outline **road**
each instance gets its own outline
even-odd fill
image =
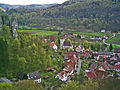
[[[107,45],[111,45],[110,44],[105,42],[106,40],[107,39],[103,39],[103,43]],[[109,39],[115,38],[116,36],[116,34],[112,34],[114,35],[110,38]],[[120,45],[115,44],[111,44],[118,47],[120,47]]]
[[[79,75],[80,74],[81,66],[81,62],[79,58],[77,65],[78,64],[77,72],[75,72]]]

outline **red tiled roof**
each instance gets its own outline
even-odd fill
[[[89,51],[89,49],[84,50],[87,51]]]
[[[117,53],[118,56],[120,56],[120,53]]]
[[[107,76],[108,74],[108,73],[103,71],[97,70],[95,72],[97,77],[102,78],[103,76]]]
[[[107,57],[105,56],[103,56],[103,59]]]
[[[66,72],[71,72],[72,71],[74,67],[70,66],[72,65],[68,65],[62,70],[68,71]]]
[[[120,69],[120,65],[116,65],[112,68],[116,69]]]
[[[53,42],[51,42],[50,45],[52,47],[56,44]]]
[[[49,35],[50,41],[55,41],[55,36],[54,35],[50,35],[50,37]]]
[[[70,65],[73,67],[74,67],[75,63],[74,61],[70,62],[65,62],[65,66]]]
[[[88,53],[82,53],[82,57],[88,56]]]
[[[96,64],[92,64],[90,67],[90,69],[95,69],[97,65]]]
[[[64,73],[67,77],[67,73],[65,71],[61,71],[59,74],[60,77],[63,78]]]
[[[76,57],[70,59],[76,63],[79,59],[78,57],[74,58]]]
[[[89,72],[86,72],[86,73],[88,77],[88,78],[92,79],[96,79],[97,77],[102,78],[103,76],[107,76],[108,74],[108,73],[103,71],[97,70],[93,70]]]
[[[95,71],[90,71],[92,72],[86,72],[86,73],[88,77],[88,78],[93,79],[97,77]]]
[[[68,53],[63,56],[68,58],[66,59],[70,59],[73,58],[73,55],[77,55],[77,52],[73,51],[72,51]]]

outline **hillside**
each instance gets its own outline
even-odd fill
[[[63,28],[66,30],[73,30],[82,31],[86,30],[99,31],[102,29],[105,29],[109,31],[117,31],[119,30],[120,18],[120,1],[118,0],[71,0],[59,5],[43,10],[39,10],[37,9],[30,12],[24,12],[24,9],[18,9],[11,11],[13,10],[8,11],[9,14],[17,14],[18,20],[20,25],[26,25],[38,27],[45,28],[59,28],[57,27]]]
[[[45,9],[49,7],[51,7],[57,5],[56,3],[54,4],[38,4],[24,5],[14,5],[4,4],[0,3],[0,8],[2,8],[6,10],[17,9],[24,9],[28,10],[33,9]]]

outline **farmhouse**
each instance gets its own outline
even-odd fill
[[[40,83],[41,81],[41,76],[39,71],[35,71],[35,72],[28,73],[27,75],[28,79],[34,80],[36,82]]]
[[[71,42],[67,41],[66,40],[63,44],[63,48],[65,49],[69,49],[67,48],[73,49],[73,46]]]
[[[105,33],[106,31],[105,30],[101,30],[101,33]]]
[[[76,49],[76,52],[84,52],[85,48],[79,45]]]

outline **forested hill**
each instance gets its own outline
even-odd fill
[[[23,25],[38,26],[42,28],[56,28],[60,27],[65,28],[65,30],[69,29],[70,30],[79,30],[77,31],[86,30],[100,31],[101,29],[105,29],[109,31],[118,31],[120,27],[119,24],[120,26],[120,0],[71,0],[59,5],[43,10],[39,10],[37,9],[33,11],[25,13],[24,14],[24,9],[22,10],[11,11],[13,10],[8,11],[9,14],[17,14],[18,19],[19,23],[19,24]]]
[[[50,7],[58,5],[56,4],[58,3],[48,4],[38,4],[24,5],[14,5],[4,4],[0,3],[0,8],[2,8],[6,10],[10,10],[13,9],[11,10],[20,9],[30,10],[33,9],[41,9],[39,10],[44,9],[45,9]]]

